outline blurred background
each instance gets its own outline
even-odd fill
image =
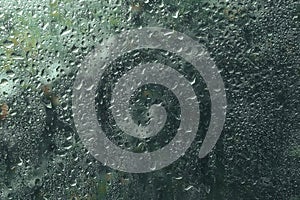
[[[144,200],[220,200],[224,199],[237,200],[300,200],[300,63],[299,28],[300,6],[297,0],[180,0],[31,0],[27,1],[15,0],[0,0],[0,194],[0,199],[41,200],[46,199]],[[155,138],[141,140],[124,134],[116,125],[109,109],[111,91],[116,80],[131,67],[141,63],[154,62],[163,63],[176,69],[192,82],[200,104],[200,126],[195,140],[187,153],[171,165],[163,169],[143,174],[132,174],[113,170],[105,166],[90,155],[81,142],[74,126],[72,115],[72,87],[78,70],[85,58],[103,41],[112,35],[128,29],[156,26],[175,30],[184,33],[205,46],[216,63],[225,84],[228,105],[225,125],[221,137],[212,152],[203,159],[197,157],[210,120],[210,100],[206,85],[200,75],[182,58],[169,52],[148,49],[130,52],[122,56],[112,65],[103,78],[104,87],[100,84],[96,95],[98,120],[104,125],[108,137],[116,144],[129,151],[137,152],[154,151],[167,144],[174,136],[179,125],[180,107],[177,99],[168,89],[158,85],[150,85],[140,88],[132,99],[132,116],[141,126],[147,123],[147,108],[154,103],[162,103],[168,112],[168,118],[164,128]]]

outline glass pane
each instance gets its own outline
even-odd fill
[[[299,24],[300,6],[297,0],[274,1],[252,0],[101,0],[32,0],[28,1],[0,0],[0,199],[37,199],[156,200],[183,200],[259,199],[270,200],[279,199],[300,200],[300,114],[300,93]]]

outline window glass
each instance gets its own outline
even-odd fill
[[[158,200],[185,200],[257,199],[272,200],[277,199],[300,200],[299,182],[300,178],[300,96],[299,21],[300,5],[296,0],[275,1],[252,0],[88,0],[0,0],[0,199],[64,199],[133,200],[147,199]]]

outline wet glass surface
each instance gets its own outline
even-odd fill
[[[300,90],[299,25],[300,5],[296,0],[253,1],[184,0],[79,0],[34,0],[28,1],[0,0],[0,185],[0,199],[65,199],[134,200],[146,199],[157,200],[200,200],[238,199],[291,200],[300,200]],[[79,119],[74,111],[74,101],[88,112],[91,107],[83,102],[96,102],[92,106],[96,113],[96,120],[110,141],[124,151],[140,154],[154,152],[173,142],[180,127],[183,115],[186,119],[199,124],[193,139],[184,153],[177,156],[177,148],[170,148],[177,159],[163,167],[159,167],[170,154],[159,154],[150,159],[159,160],[147,173],[135,173],[119,170],[112,161],[102,162],[93,153],[93,148],[87,147],[79,130],[87,123],[85,113],[79,113]],[[213,148],[203,159],[198,156],[211,122],[214,118],[211,85],[189,60],[201,58],[208,54],[213,62],[200,62],[203,68],[214,65],[222,80],[226,97],[226,119],[221,134]],[[123,78],[130,84],[118,92],[113,93],[119,79],[133,70],[135,66],[142,66],[148,63],[159,63],[170,67],[182,75],[175,80],[164,71],[152,77],[162,81],[141,86],[130,96],[128,111],[136,129],[119,123],[117,119],[119,113],[126,120],[122,113],[114,112],[114,101],[122,98],[135,79],[141,77],[142,72]],[[109,40],[114,36],[132,30],[143,30],[148,27],[161,27],[171,31],[156,43],[158,48],[135,49],[126,53],[126,48],[131,49],[130,44],[143,44],[138,35],[122,49],[125,53],[107,65],[101,77],[86,68],[90,55],[105,59],[116,50],[112,48],[124,40]],[[92,84],[93,88],[82,88],[86,91],[95,91],[91,98],[83,95],[74,100],[76,87],[74,86],[80,70],[91,76],[99,77],[99,81]],[[178,43],[168,42],[176,35],[173,31],[181,33],[202,45],[207,53],[200,51],[193,57],[194,50],[179,46],[182,37],[177,37]],[[190,105],[194,98],[199,104],[199,120],[191,113],[184,115],[183,103]],[[194,92],[190,98],[180,99],[187,90],[180,89],[178,94],[173,92],[182,85],[181,79],[187,80]],[[152,116],[165,116],[156,122],[158,133],[150,135],[154,128],[141,129],[151,124]],[[166,40],[169,49],[175,46],[174,53],[160,48]],[[161,85],[163,81],[174,84],[174,88]],[[150,33],[142,39],[155,38],[155,33]],[[103,67],[94,60],[95,70]],[[112,46],[100,46],[108,40]],[[176,141],[177,146],[183,145],[185,141]],[[215,90],[216,94],[223,91],[221,87]],[[108,151],[108,157],[116,153]],[[186,135],[191,131],[187,125]],[[126,159],[125,153],[119,160]],[[184,57],[183,51],[189,59]]]

